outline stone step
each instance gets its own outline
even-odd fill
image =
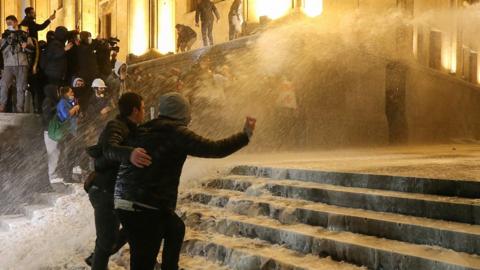
[[[477,198],[480,193],[480,181],[438,179],[411,177],[384,175],[378,175],[358,173],[342,172],[332,172],[313,170],[272,167],[242,166],[237,166],[232,169],[231,173],[237,175],[254,176],[266,178],[281,179],[289,179],[301,181],[352,187],[387,190],[402,192],[415,193],[472,198]]]
[[[336,232],[302,224],[286,225],[274,220],[262,217],[251,217],[238,215],[220,208],[207,207],[200,204],[191,203],[183,205],[180,210],[185,218],[187,226],[193,229],[224,234],[228,236],[235,236],[262,240],[273,244],[277,244],[297,252],[325,257],[330,256],[333,260],[346,262],[371,269],[432,269],[441,270],[445,269],[452,270],[480,269],[480,257],[473,255],[435,247],[418,245],[347,232]]]
[[[26,226],[31,222],[30,219],[23,214],[14,214],[12,215],[6,215],[0,216],[0,227],[3,231],[7,231],[15,230],[15,228],[22,227]]]
[[[55,183],[51,184],[51,191],[49,192],[40,192],[33,194],[31,199],[28,204],[42,204],[46,205],[51,206],[55,205],[58,199],[66,195],[71,194],[74,192],[74,188],[72,184],[58,183]]]
[[[58,199],[62,197],[72,193],[74,189],[71,185],[67,184],[60,183],[51,184],[51,192],[37,193],[32,194],[30,201],[16,206],[13,214],[9,215],[0,215],[0,231],[4,231],[8,232],[16,227],[21,226],[28,224],[35,215],[36,212],[43,210],[55,205]]]
[[[210,181],[205,185],[213,188],[234,190],[246,192],[250,194],[259,194],[267,192],[274,196],[304,200],[338,206],[363,209],[380,212],[388,212],[412,216],[466,223],[473,224],[480,224],[480,199],[473,199],[422,194],[406,193],[390,191],[347,187],[314,183],[309,183],[293,180],[275,180],[267,178],[257,178],[246,176],[229,176]]]
[[[332,231],[344,231],[417,244],[424,245],[432,245],[467,253],[480,254],[480,226],[474,225],[421,218],[389,213],[381,213],[364,210],[333,206],[320,203],[314,203],[306,201],[275,197],[267,195],[258,196],[250,196],[241,192],[225,190],[207,189],[190,189],[187,194],[183,195],[182,201],[188,203],[189,201],[219,207],[223,207],[240,215],[258,215],[272,218],[284,224],[302,223],[308,225],[322,227]]]
[[[320,258],[317,256],[307,255],[289,250],[280,246],[275,246],[265,241],[257,240],[246,238],[232,237],[217,233],[208,232],[199,230],[188,230],[189,238],[185,241],[182,249],[185,254],[192,256],[200,256],[204,257],[209,261],[215,262],[230,269],[242,269],[247,270],[252,269],[278,269],[301,270],[329,270],[333,269],[342,270],[358,270],[363,268],[346,263],[338,262],[334,261],[329,258]]]
[[[35,217],[35,213],[36,213],[39,211],[44,210],[51,207],[50,205],[42,204],[27,204],[29,205],[24,205],[22,208],[22,213],[27,219],[31,219]]]
[[[208,260],[204,257],[194,256],[182,255],[180,258],[180,264],[179,262],[180,269],[189,270],[230,270],[230,268],[225,267],[227,266],[222,266],[215,262],[214,262]]]

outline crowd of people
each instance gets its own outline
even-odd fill
[[[38,32],[45,29],[56,17],[55,11],[43,24],[37,24],[35,10],[29,6],[25,11],[25,17],[21,22],[13,15],[7,16],[5,21],[8,28],[2,33],[0,44],[1,81],[0,86],[0,112],[29,113],[41,113],[44,127],[44,137],[49,159],[49,178],[53,181],[60,178],[67,182],[73,181],[71,172],[74,165],[71,158],[80,155],[85,157],[80,167],[86,168],[88,160],[86,155],[82,155],[82,149],[88,142],[89,136],[95,128],[95,123],[113,109],[118,98],[126,90],[125,83],[127,66],[115,58],[120,49],[116,44],[120,41],[115,38],[103,39],[93,39],[91,33],[77,29],[69,30],[61,25],[46,33],[46,40],[38,40]]]

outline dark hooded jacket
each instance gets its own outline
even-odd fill
[[[80,32],[81,42],[77,49],[76,56],[77,61],[78,65],[78,73],[79,77],[83,78],[87,84],[91,84],[91,83],[95,78],[99,78],[99,71],[97,61],[97,57],[95,53],[95,49],[93,44],[88,44],[88,36],[89,35],[85,36],[84,32]]]
[[[249,138],[247,134],[242,132],[222,140],[214,141],[202,137],[185,127],[190,115],[181,116],[189,113],[189,109],[170,107],[168,113],[162,113],[162,104],[160,110],[160,117],[145,124],[138,128],[136,133],[128,141],[127,145],[134,148],[138,147],[146,149],[148,153],[152,158],[152,164],[144,169],[137,168],[133,164],[123,161],[120,167],[115,188],[115,198],[150,206],[160,209],[174,210],[176,205],[179,181],[183,165],[188,155],[206,158],[220,158],[225,157],[237,151],[248,144]]]
[[[122,145],[130,135],[136,131],[136,124],[126,118],[119,115],[113,120],[108,122],[105,128],[100,135],[97,145],[91,147],[87,149],[88,154],[94,159],[95,170],[96,174],[92,184],[113,195],[115,183],[119,167],[121,161],[128,161],[134,148]]]
[[[58,80],[64,80],[66,75],[67,67],[67,58],[65,50],[65,44],[68,34],[68,30],[64,27],[56,27],[55,34],[55,39],[48,43],[46,52],[47,60],[45,71],[46,76],[51,79]]]
[[[28,30],[29,36],[38,40],[38,31],[41,31],[48,27],[49,24],[50,26],[51,21],[48,19],[41,24],[37,24],[34,18],[28,17],[30,16],[25,16],[23,20],[20,25],[28,27]]]

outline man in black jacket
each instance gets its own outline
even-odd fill
[[[85,80],[86,85],[91,85],[94,79],[99,78],[99,70],[97,62],[97,57],[95,53],[95,49],[92,37],[90,32],[82,31],[80,34],[80,44],[75,55],[78,66],[78,76]]]
[[[188,101],[178,93],[173,92],[163,95],[160,99],[159,118],[153,120],[140,127],[135,135],[129,141],[128,146],[146,149],[152,158],[152,164],[146,168],[140,169],[129,162],[122,162],[119,171],[115,188],[115,206],[123,227],[126,231],[131,253],[131,270],[150,270],[154,268],[162,239],[165,238],[165,244],[169,249],[164,249],[162,259],[162,269],[174,270],[178,268],[179,255],[182,243],[185,226],[183,222],[174,211],[176,207],[179,181],[183,165],[188,155],[209,158],[218,158],[225,157],[237,151],[247,145],[255,127],[255,119],[247,118],[243,131],[226,139],[218,141],[211,141],[196,134],[187,128],[190,121],[190,107]],[[177,239],[172,244],[169,235],[181,233],[182,237]]]
[[[52,21],[56,18],[56,9],[54,12],[46,21],[41,24],[37,24],[36,21],[36,13],[33,7],[27,7],[25,10],[25,17],[21,23],[20,26],[24,26],[29,28],[28,29],[29,36],[38,40],[38,31],[41,31],[48,27]]]
[[[150,165],[150,158],[143,149],[123,146],[124,142],[143,120],[145,112],[144,103],[140,95],[130,92],[122,96],[119,101],[119,105],[120,114],[117,118],[109,122],[101,134],[98,141],[97,145],[88,149],[89,155],[95,159],[95,175],[93,179],[92,184],[88,189],[89,194],[89,198],[94,209],[95,223],[97,235],[94,254],[92,259],[92,269],[96,269],[103,270],[107,269],[108,261],[110,256],[118,251],[126,242],[125,236],[119,229],[120,223],[115,213],[113,195],[115,182],[120,162],[125,161],[129,161],[136,166],[141,167]]]
[[[218,22],[220,18],[220,15],[214,3],[209,0],[202,0],[198,5],[196,11],[195,18],[196,26],[199,27],[199,21],[201,21],[201,25],[202,37],[204,46],[214,45],[213,38],[213,34],[214,14]]]
[[[67,57],[66,52],[70,50],[73,46],[73,43],[69,42],[66,46],[65,44],[67,40],[68,34],[68,30],[62,26],[58,26],[55,31],[55,39],[48,43],[47,46],[46,57],[47,57],[45,70],[44,71],[48,79],[48,83],[54,85],[61,86],[66,85],[65,83],[67,68]]]

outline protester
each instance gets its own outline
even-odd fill
[[[179,180],[183,165],[188,155],[209,158],[219,158],[227,156],[247,145],[255,127],[255,119],[247,118],[243,132],[226,139],[218,141],[212,141],[201,137],[187,128],[191,118],[188,101],[179,93],[174,92],[163,95],[160,99],[159,117],[147,123],[138,129],[136,135],[129,140],[128,149],[135,147],[143,148],[152,158],[150,166],[141,169],[124,158],[118,174],[115,190],[115,206],[123,227],[126,231],[131,253],[130,270],[150,270],[154,267],[162,238],[167,237],[165,232],[173,233],[172,227],[176,227],[176,234],[183,233],[185,226],[183,222],[175,213],[178,191]],[[170,241],[168,250],[164,249],[162,259],[162,269],[178,269],[179,255],[183,239],[183,234],[182,239],[178,238],[174,244]]]
[[[82,112],[84,113],[90,98],[91,98],[91,93],[92,91],[88,88],[86,86],[85,82],[82,78],[78,77],[73,80],[72,85],[75,97],[77,98]]]
[[[70,82],[75,77],[79,76],[79,63],[78,56],[80,48],[80,37],[77,31],[69,31],[68,34],[68,42],[72,44],[72,48],[66,52],[67,63],[65,79],[66,82]]]
[[[111,96],[107,91],[107,87],[105,83],[102,79],[96,78],[92,83],[92,88],[93,94],[90,99],[88,103],[87,115],[91,120],[98,118],[98,116],[104,116],[112,110],[111,104]]]
[[[76,164],[76,159],[78,155],[80,146],[75,143],[74,139],[77,134],[78,123],[77,123],[80,107],[74,96],[73,90],[69,86],[65,87],[61,87],[60,90],[61,98],[56,108],[56,115],[61,125],[64,133],[59,140],[60,155],[59,162],[59,167],[62,178],[64,182],[73,182],[73,169]],[[49,133],[51,130],[49,126]]]
[[[59,177],[56,174],[57,171],[58,161],[60,153],[58,145],[59,143],[49,138],[48,134],[48,130],[49,124],[52,119],[56,114],[56,105],[58,104],[60,96],[59,89],[54,85],[47,85],[44,90],[45,97],[42,103],[42,121],[44,129],[44,140],[47,151],[48,167],[49,180],[52,182]]]
[[[144,150],[120,146],[129,135],[136,130],[137,125],[143,122],[145,113],[145,107],[141,96],[134,93],[127,93],[121,96],[118,105],[120,113],[116,118],[108,123],[99,138],[97,145],[89,148],[89,153],[95,160],[95,176],[93,177],[92,184],[88,186],[89,199],[94,209],[95,223],[97,238],[95,246],[95,250],[91,259],[87,258],[87,263],[91,262],[93,270],[97,269],[102,270],[107,269],[108,261],[110,256],[118,251],[126,242],[126,237],[120,229],[120,223],[114,209],[114,201],[113,196],[116,177],[122,156],[133,163],[142,166],[148,166],[150,157],[146,155]],[[104,148],[114,153],[113,156],[117,159],[107,159],[103,152]],[[116,150],[120,147],[120,151]]]
[[[117,102],[122,95],[127,92],[126,86],[127,70],[127,66],[126,64],[122,62],[117,60],[114,65],[113,71],[107,79],[106,84],[112,96],[113,101]]]
[[[68,30],[62,26],[58,26],[55,31],[55,35],[53,40],[47,43],[46,64],[44,72],[48,79],[48,83],[61,86],[65,85],[66,74],[67,70],[67,59],[66,52],[73,47],[73,43],[69,42],[66,46],[65,44],[67,40],[68,34]]]
[[[6,19],[7,30],[2,34],[2,38],[0,41],[0,49],[3,58],[4,68],[0,85],[0,112],[4,112],[9,97],[8,90],[15,79],[16,85],[16,104],[15,108],[17,113],[22,113],[24,110],[25,92],[27,89],[28,84],[27,84],[29,69],[28,57],[27,53],[32,52],[33,43],[26,32],[18,30],[18,21],[16,17],[10,14]]]
[[[220,19],[220,15],[214,3],[209,0],[201,0],[197,7],[195,17],[196,26],[198,27],[201,20],[201,25],[202,37],[204,46],[214,45],[213,37],[213,33],[214,15],[218,22]]]
[[[28,31],[29,37],[34,38],[38,41],[38,31],[41,31],[48,27],[52,21],[56,18],[56,10],[54,10],[54,13],[45,21],[41,24],[37,24],[36,21],[36,13],[33,7],[27,7],[25,10],[25,17],[21,23],[20,25],[28,28]]]
[[[243,15],[242,0],[234,0],[234,1],[231,6],[228,16],[229,20],[229,40],[232,40],[238,38],[238,37],[242,31],[243,21]]]
[[[99,78],[99,71],[95,49],[93,42],[92,36],[90,32],[82,31],[80,34],[80,44],[77,51],[76,57],[78,65],[78,71],[77,75],[83,79],[87,85],[91,85],[91,84],[95,78]]]
[[[197,38],[197,35],[195,31],[190,27],[185,25],[179,24],[178,24],[174,27],[176,28],[178,37],[177,42],[177,52],[183,52],[190,51],[192,46],[195,42]]]

